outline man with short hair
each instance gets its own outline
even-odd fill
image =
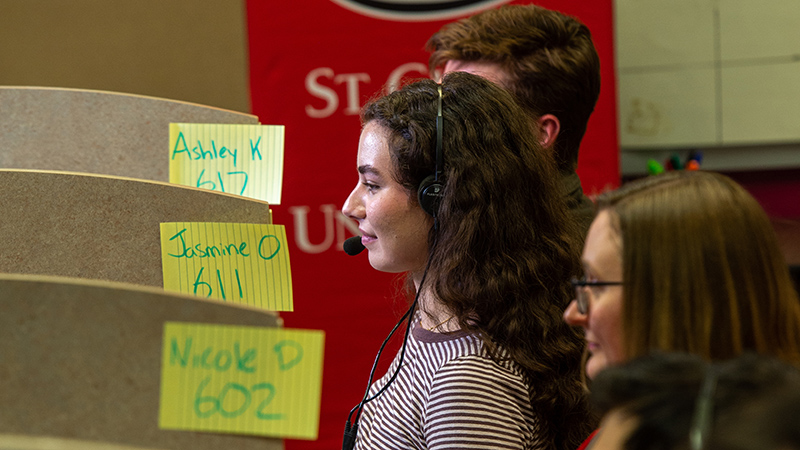
[[[486,11],[444,26],[428,40],[426,47],[430,52],[429,67],[432,74],[439,72],[465,71],[483,76],[511,91],[530,116],[538,131],[543,147],[552,151],[561,175],[563,193],[570,209],[585,233],[593,217],[593,204],[584,194],[576,171],[580,143],[599,95],[600,85],[600,67],[599,58],[587,27],[577,19],[536,5],[507,5],[500,8]]]

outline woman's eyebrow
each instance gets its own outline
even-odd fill
[[[372,174],[378,176],[382,175],[380,173],[374,166],[368,164],[366,165],[357,166],[359,167],[357,169],[360,174]]]
[[[597,271],[593,264],[588,261],[585,259],[581,258],[581,265],[583,269],[584,273],[584,277],[587,273],[590,273],[596,276],[597,275]]]

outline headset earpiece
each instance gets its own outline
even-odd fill
[[[436,176],[432,175],[425,178],[420,184],[417,194],[419,204],[426,213],[432,216],[436,215],[441,198],[443,194],[443,186],[441,182],[436,180]]]

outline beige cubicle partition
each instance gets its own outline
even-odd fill
[[[72,171],[121,176],[169,182],[169,123],[197,123],[258,124],[258,118],[253,115],[196,104],[153,97],[93,90],[35,87],[0,87],[0,135],[4,145],[0,152],[0,168]]]
[[[278,439],[217,433],[205,433],[159,429],[158,420],[163,326],[166,321],[194,322],[266,327],[278,326],[280,321],[275,314],[261,310],[165,292],[159,289],[116,283],[23,275],[0,274],[0,405],[0,435],[22,435],[31,438],[49,438],[85,440],[100,443],[161,449],[282,449],[282,442]]]
[[[119,93],[59,88],[0,87],[0,138],[0,243],[0,424],[0,448],[81,448],[82,443],[92,448],[201,449],[282,449],[282,440],[249,436],[158,429],[161,347],[164,323],[170,321],[269,327],[281,325],[279,316],[267,311],[163,291],[160,226],[162,222],[223,222],[271,224],[270,204],[249,198],[168,183],[169,122],[258,124],[256,116],[195,104]]]
[[[66,438],[50,437],[38,437],[14,434],[0,434],[0,450],[164,450],[150,447],[147,448],[138,446],[120,445],[107,442],[90,441]]]
[[[238,196],[171,184],[118,177],[62,172],[0,169],[0,240],[3,244],[0,253],[0,273],[36,274],[116,281],[159,287],[163,286],[161,258],[160,222],[206,222],[271,223],[269,205],[261,201]]]

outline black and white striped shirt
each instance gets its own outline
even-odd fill
[[[379,449],[534,449],[543,447],[537,432],[539,424],[531,407],[526,379],[516,363],[509,361],[494,362],[489,356],[478,337],[464,333],[440,334],[425,330],[416,322],[410,334],[403,366],[396,379],[382,395],[365,406],[360,420],[356,450]],[[373,384],[370,390],[370,396],[379,390],[393,374],[399,360],[399,352],[385,376]]]

